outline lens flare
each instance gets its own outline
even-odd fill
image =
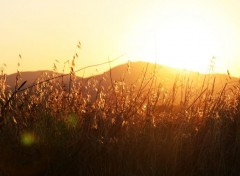
[[[36,141],[35,135],[33,133],[29,132],[23,132],[21,135],[21,141],[22,145],[27,146],[32,146]]]

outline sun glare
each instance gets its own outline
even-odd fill
[[[211,22],[214,17],[211,16],[205,17],[200,13],[186,12],[175,11],[174,13],[166,12],[165,15],[153,13],[146,18],[141,20],[136,26],[133,36],[132,45],[130,50],[132,58],[161,64],[183,69],[187,69],[204,73],[208,72],[210,65],[210,61],[213,56],[222,59],[229,50],[226,41],[227,30],[220,28],[221,24],[216,21],[213,25]]]

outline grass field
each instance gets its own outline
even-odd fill
[[[151,76],[146,78],[147,65],[135,84],[127,85],[124,80],[113,80],[110,73],[110,82],[109,86],[102,86],[105,78],[99,79],[90,78],[87,82],[76,81],[75,69],[72,63],[67,83],[62,81],[61,77],[57,79],[53,79],[55,75],[46,75],[40,78],[35,86],[22,91],[21,84],[26,80],[21,80],[21,73],[17,74],[15,87],[9,88],[6,84],[6,76],[3,72],[0,78],[0,105],[1,111],[0,122],[0,176],[55,175],[103,175],[150,176],[167,175],[239,175],[240,153],[240,84],[231,84],[227,82],[220,90],[215,90],[215,78],[210,74],[205,76],[198,89],[192,87],[189,80],[177,76],[170,90],[164,89],[164,84],[159,83],[155,70],[150,70]]]

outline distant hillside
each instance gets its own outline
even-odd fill
[[[22,81],[27,81],[26,85],[25,86],[25,87],[28,86],[32,85],[37,79],[44,75],[44,73],[48,74],[49,75],[54,73],[51,71],[43,70],[41,71],[33,71],[21,72],[20,75],[21,78],[20,83],[24,82]],[[15,74],[11,74],[7,76],[7,85],[8,85],[13,88],[15,85],[16,81],[17,73],[13,73]]]
[[[154,72],[156,77],[157,77],[158,83],[162,83],[164,87],[168,88],[172,88],[174,81],[178,80],[179,84],[183,83],[188,81],[193,87],[201,87],[205,79],[205,84],[209,83],[213,83],[213,80],[215,80],[215,84],[214,89],[218,90],[224,87],[225,83],[237,82],[238,79],[233,77],[230,78],[228,75],[220,74],[201,74],[197,72],[187,71],[188,70],[177,69],[169,67],[151,63],[143,62],[131,62],[130,65],[128,64],[119,65],[104,73],[99,75],[93,76],[93,78],[98,79],[105,77],[105,85],[111,84],[111,79],[117,81],[123,81],[128,84],[138,84],[144,76],[146,80],[149,79],[153,76]]]
[[[157,77],[158,83],[162,83],[165,88],[171,89],[176,79],[181,83],[188,81],[190,85],[198,87],[201,86],[205,77],[205,83],[211,75],[206,75],[179,69],[176,69],[169,67],[156,64],[144,62],[131,62],[128,64],[123,64],[115,67],[101,74],[86,78],[77,77],[77,80],[83,80],[86,84],[86,81],[93,79],[102,80],[104,76],[104,81],[102,81],[102,85],[107,87],[111,85],[111,81],[123,81],[127,84],[134,84],[139,85],[143,77],[146,79],[150,79],[155,72],[155,76]],[[42,77],[42,79],[47,79],[45,75],[49,75],[47,76],[53,75],[58,76],[62,73],[55,73],[52,71],[42,70],[44,71],[21,72],[21,82],[27,81],[26,87],[32,85],[38,78]],[[232,78],[230,79],[228,75],[220,74],[212,74],[211,77],[212,82],[215,77],[215,89],[221,89],[227,81],[233,82],[237,82],[238,78]],[[12,87],[15,87],[16,73],[7,76],[7,84]],[[69,76],[65,76],[64,81],[66,84],[69,79]]]

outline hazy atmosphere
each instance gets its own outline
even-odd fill
[[[0,0],[0,176],[110,176],[239,176],[240,170],[240,24],[240,0],[97,0]]]
[[[174,67],[190,69],[195,71],[206,72],[212,57],[216,57],[215,66],[215,71],[226,73],[228,69],[232,75],[240,76],[240,37],[239,33],[240,29],[240,1],[236,0],[198,0],[194,1],[190,0],[185,0],[181,1],[175,0],[133,0],[129,1],[125,0],[120,1],[102,0],[104,1],[92,0],[78,0],[60,1],[34,0],[30,1],[24,0],[0,0],[0,23],[1,27],[0,38],[0,65],[2,68],[6,64],[5,72],[10,73],[16,72],[20,53],[22,57],[20,70],[51,70],[55,59],[59,61],[59,69],[61,69],[64,62],[71,59],[77,49],[76,44],[80,41],[82,45],[76,67],[78,68],[107,61],[124,54],[120,59],[111,65],[115,65],[126,62],[128,60],[138,60],[154,62]]]

